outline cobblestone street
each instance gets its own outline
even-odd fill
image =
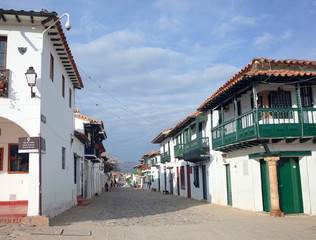
[[[243,211],[229,207],[218,206],[194,200],[176,196],[166,195],[156,192],[127,188],[116,188],[109,192],[103,193],[99,196],[92,199],[90,206],[75,207],[52,219],[50,227],[29,227],[18,225],[6,225],[0,226],[0,240],[16,239],[20,240],[35,239],[66,239],[136,239],[140,240],[145,239],[203,239],[316,239],[316,217],[303,215],[289,216],[282,218],[270,217],[266,214]]]

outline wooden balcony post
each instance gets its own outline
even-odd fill
[[[271,207],[269,215],[279,217],[284,216],[284,213],[280,211],[279,196],[278,186],[277,169],[277,162],[281,159],[278,157],[267,157],[263,159],[268,163],[269,176],[270,196]]]

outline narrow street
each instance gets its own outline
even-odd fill
[[[135,239],[139,240],[148,239],[182,239],[288,239],[316,239],[316,217],[304,215],[288,216],[281,218],[270,217],[266,214],[249,212],[227,207],[219,206],[177,196],[164,195],[160,193],[130,188],[115,188],[110,191],[93,198],[90,205],[86,206],[75,207],[52,219],[50,227],[27,227],[19,225],[0,226],[0,240],[19,239],[17,240],[58,239],[109,239],[113,240],[120,239]]]

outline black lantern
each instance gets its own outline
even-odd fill
[[[32,89],[36,85],[37,75],[33,67],[29,67],[29,68],[25,74],[27,81],[28,84],[31,88],[31,98],[35,97],[35,94]]]

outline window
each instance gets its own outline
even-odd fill
[[[239,99],[237,102],[237,116],[240,116],[242,113],[241,101]]]
[[[50,54],[50,78],[53,82],[54,80],[54,58],[52,54]]]
[[[18,153],[18,144],[9,144],[9,172],[14,173],[28,173],[29,169],[29,153]]]
[[[66,161],[66,155],[65,157],[66,153],[66,148],[64,147],[62,147],[62,169],[65,169]]]
[[[181,189],[185,189],[185,177],[184,170],[184,166],[181,166],[180,169],[180,175]]]
[[[313,101],[312,89],[311,86],[302,86],[300,90],[301,98],[302,107],[313,107],[314,104]]]
[[[62,77],[62,96],[65,97],[65,78],[63,74]]]
[[[6,69],[6,58],[7,52],[6,54],[7,46],[7,37],[0,37],[0,70],[2,70]]]
[[[291,92],[289,91],[284,91],[280,90],[278,91],[271,91],[269,94],[269,107],[272,108],[290,108],[292,107],[291,98]]]
[[[69,106],[71,109],[72,105],[72,91],[69,87]]]
[[[289,91],[277,90],[279,91],[271,91],[269,94],[269,107],[272,108],[290,108],[292,107],[291,98],[291,92]],[[274,111],[270,114],[276,119],[286,119],[293,118],[293,115],[291,111],[286,110],[282,111]]]
[[[0,148],[0,171],[3,171],[3,160],[4,148]]]
[[[217,117],[219,117],[218,122],[219,125],[223,123],[223,111],[224,110],[220,109],[218,111],[219,116]]]
[[[194,168],[193,174],[194,172],[194,182],[193,183],[196,188],[199,188],[199,168],[200,167],[196,166]]]

